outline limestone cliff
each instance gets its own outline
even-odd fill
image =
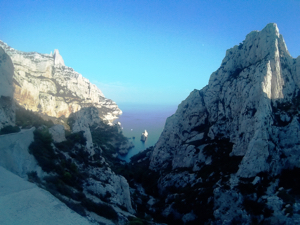
[[[152,153],[150,164],[151,170],[160,171],[158,186],[161,194],[165,196],[167,204],[164,208],[163,215],[177,218],[186,216],[192,220],[205,221],[212,221],[218,224],[228,224],[234,221],[240,224],[249,224],[255,221],[276,223],[288,223],[292,224],[299,220],[299,216],[292,213],[299,208],[299,201],[294,201],[288,205],[278,194],[278,185],[282,171],[299,167],[300,157],[300,119],[299,115],[300,103],[300,56],[296,60],[290,56],[283,38],[280,34],[276,24],[269,24],[261,31],[254,31],[248,34],[242,43],[228,50],[219,69],[211,75],[208,85],[201,90],[195,90],[179,105],[175,114],[167,119],[164,130]],[[245,193],[243,187],[253,186],[252,192]],[[255,194],[260,187],[263,191],[259,194]],[[254,211],[261,206],[261,212]],[[290,214],[286,208],[291,206]],[[283,188],[284,193],[291,193]],[[189,192],[188,197],[183,189]],[[176,203],[182,200],[181,206]]]
[[[99,116],[104,120],[111,122],[118,117],[122,112],[112,100],[105,98],[102,92],[93,84],[87,79],[69,67],[65,66],[64,61],[58,50],[54,50],[54,54],[42,54],[34,52],[21,52],[10,47],[5,43],[0,40],[0,45],[10,57],[13,63],[14,69],[13,83],[14,89],[14,98],[19,105],[36,112],[52,117],[58,118],[62,116],[68,118],[70,114],[74,113],[85,107],[90,106],[96,107],[99,111]]]
[[[0,46],[0,129],[6,126],[10,125],[14,125],[15,119],[15,114],[13,100],[13,95],[14,91],[13,86],[13,73],[14,71],[12,62],[10,58],[4,51]]]
[[[130,146],[129,141],[118,130],[117,125],[112,126],[111,122],[122,112],[115,103],[105,97],[98,88],[72,69],[65,66],[62,58],[56,49],[53,55],[45,55],[37,53],[26,53],[15,50],[0,41],[0,161],[0,165],[23,178],[27,178],[47,190],[79,214],[87,217],[90,221],[108,224],[126,224],[135,211],[132,207],[129,185],[125,178],[113,172],[111,168],[115,161],[119,163],[117,158],[118,152],[125,154]],[[3,223],[9,223],[10,218],[7,214],[0,218]],[[52,124],[60,121],[64,125],[69,127],[71,132],[66,132],[62,125]],[[17,214],[15,206],[10,209],[11,213]],[[22,106],[15,109],[14,101]],[[47,121],[42,118],[52,118],[52,121]],[[10,132],[5,134],[3,127]],[[41,205],[48,204],[45,200]],[[17,125],[16,127],[7,125]],[[17,127],[22,127],[22,131]]]

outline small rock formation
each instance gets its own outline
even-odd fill
[[[66,140],[65,135],[65,131],[63,125],[61,125],[57,124],[53,126],[49,129],[49,132],[52,136],[52,138],[55,143],[59,143]]]
[[[64,61],[62,57],[59,53],[59,51],[60,50],[56,49],[55,48],[53,56],[54,58],[54,64],[56,65],[60,65],[65,66]]]
[[[148,136],[148,132],[146,130],[142,133],[141,137],[141,141],[144,142],[146,141]]]
[[[117,175],[109,169],[101,169],[95,168],[89,172],[99,178],[99,180],[96,180],[92,178],[88,178],[87,181],[88,184],[85,189],[99,196],[105,196],[108,192],[111,196],[110,199],[110,203],[117,205],[122,206],[126,208],[128,212],[133,213],[135,212],[131,204],[130,193],[129,186],[127,180],[123,177],[119,175]]]

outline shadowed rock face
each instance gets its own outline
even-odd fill
[[[205,199],[209,202],[216,200],[213,206],[215,218],[222,220],[231,220],[235,216],[243,214],[241,204],[242,200],[235,188],[241,178],[252,178],[263,172],[267,172],[271,177],[280,174],[283,169],[292,168],[299,165],[300,157],[300,127],[298,110],[300,109],[300,56],[296,60],[290,56],[283,38],[280,34],[276,24],[269,24],[261,31],[254,31],[248,34],[242,43],[228,50],[219,69],[212,74],[208,85],[201,90],[195,90],[179,105],[175,114],[168,118],[163,132],[153,151],[150,163],[150,169],[158,171],[167,170],[171,171],[168,175],[159,177],[158,185],[161,192],[175,185],[179,187],[194,186],[205,184],[204,174],[208,172],[213,177],[216,173],[221,174],[208,187],[215,191],[211,195],[211,199]],[[187,179],[187,174],[179,183],[178,179],[182,174],[182,170],[198,176]],[[231,211],[226,212],[221,210],[228,202],[232,202]],[[228,185],[229,190],[220,190],[221,185],[220,180],[227,180],[223,185]],[[225,168],[221,167],[227,162],[220,160],[224,158],[231,163]],[[231,165],[235,165],[235,170],[225,171]],[[218,167],[225,170],[219,171]],[[176,180],[176,184],[171,183]]]
[[[112,100],[105,98],[102,92],[95,85],[90,83],[88,79],[85,78],[71,68],[64,65],[63,59],[58,50],[55,50],[53,55],[41,54],[34,52],[27,53],[15,50],[0,40],[0,45],[11,58],[15,69],[13,79],[13,85],[15,89],[14,93],[14,97],[17,103],[27,109],[49,116],[57,118],[63,116],[67,118],[71,113],[75,113],[84,107],[93,106],[100,110],[99,116],[104,120],[111,122],[118,117],[122,112]]]
[[[9,125],[13,125],[15,121],[15,114],[13,100],[13,94],[14,90],[13,85],[13,80],[14,68],[12,62],[10,58],[0,46],[0,129],[4,127]]]

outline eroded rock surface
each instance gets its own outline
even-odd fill
[[[15,119],[15,110],[13,102],[13,95],[14,91],[13,84],[13,80],[14,68],[12,62],[10,58],[0,46],[0,129],[6,126],[10,125],[14,125]]]
[[[190,191],[191,196],[195,195],[195,202],[186,201],[187,196],[180,197],[186,205],[191,204],[190,211],[181,209],[173,203],[169,203],[167,216],[190,215],[186,213],[195,213],[199,220],[214,217],[218,224],[225,224],[239,217],[241,224],[250,224],[254,217],[264,213],[255,213],[247,208],[251,203],[272,205],[276,191],[261,196],[242,193],[238,187],[245,187],[243,182],[248,183],[258,176],[254,189],[260,185],[266,188],[276,181],[274,177],[280,175],[282,170],[298,167],[300,160],[300,125],[299,121],[300,97],[300,57],[295,59],[290,56],[283,38],[280,34],[276,24],[269,24],[261,31],[254,31],[247,35],[245,40],[240,44],[228,50],[219,69],[211,75],[208,85],[201,90],[195,90],[179,105],[175,114],[168,118],[162,134],[153,151],[150,163],[150,169],[157,171],[170,171],[159,177],[158,184],[161,193],[168,193],[166,198],[169,199],[183,188]],[[283,216],[279,222],[293,223],[299,219],[295,214],[280,213],[281,206],[278,200],[278,207],[273,206],[274,215],[264,208],[260,211],[267,212],[260,218],[255,219],[259,221],[273,220],[277,213]],[[186,179],[179,179],[180,175]],[[205,209],[200,210],[206,205]]]
[[[87,106],[92,106],[99,109],[99,116],[104,120],[111,122],[118,117],[122,112],[112,100],[105,98],[102,92],[95,85],[71,68],[64,65],[63,59],[58,50],[55,50],[53,55],[49,54],[42,54],[34,52],[27,53],[16,50],[10,47],[0,40],[0,45],[11,58],[14,68],[13,85],[15,89],[13,95],[17,103],[25,108],[48,116],[57,118],[63,116],[67,119],[71,113],[74,113]],[[12,85],[11,80],[9,85]]]

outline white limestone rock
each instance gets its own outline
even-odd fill
[[[167,162],[175,164],[174,158],[188,154],[182,143],[188,144],[192,141],[201,140],[205,144],[205,138],[213,139],[218,135],[229,139],[233,144],[232,155],[244,156],[238,175],[246,177],[253,176],[259,172],[270,169],[270,164],[266,162],[268,157],[277,158],[273,153],[276,147],[266,140],[274,139],[276,135],[283,135],[283,140],[287,139],[294,144],[294,149],[299,149],[299,141],[298,131],[294,130],[292,137],[282,134],[291,130],[289,128],[274,126],[273,108],[283,102],[291,102],[297,95],[300,85],[299,79],[300,75],[299,59],[293,59],[288,52],[284,41],[277,28],[276,24],[269,24],[261,31],[254,31],[247,35],[243,43],[228,50],[220,68],[211,75],[208,86],[199,91],[195,90],[179,105],[175,114],[168,118],[163,132],[153,151],[150,167],[156,170]],[[284,121],[292,121],[289,126],[297,126],[298,122],[289,115],[281,114],[280,118]],[[281,138],[275,145],[285,152],[284,144]],[[294,166],[300,156],[300,152],[293,151],[295,159]],[[197,158],[197,153],[193,153],[186,157]],[[208,131],[203,132],[207,127]]]
[[[62,57],[59,53],[59,51],[60,50],[56,49],[55,48],[53,56],[54,58],[54,64],[56,65],[60,65],[65,66],[64,61]]]
[[[148,132],[146,130],[142,133],[141,137],[141,141],[145,142],[147,140],[148,136]]]
[[[102,119],[112,123],[122,112],[114,102],[104,97],[103,93],[95,85],[71,68],[64,65],[63,60],[57,49],[54,51],[54,55],[44,54],[33,52],[28,53],[15,50],[0,40],[0,45],[11,58],[15,69],[13,78],[14,94],[14,98],[16,102],[25,108],[52,117],[58,118],[62,116],[67,118],[71,114],[76,112],[85,107],[92,106],[98,108],[101,113],[99,114]]]
[[[125,207],[130,213],[135,213],[135,211],[132,207],[130,194],[129,185],[127,181],[123,176],[117,175],[108,168],[108,169],[99,168],[93,167],[89,173],[94,175],[100,180],[96,180],[90,177],[87,182],[89,184],[84,188],[93,193],[104,197],[108,195],[107,202],[113,205]]]
[[[94,155],[93,142],[90,127],[96,123],[100,123],[101,121],[100,117],[99,116],[99,109],[98,109],[94,107],[89,107],[81,109],[72,115],[71,116],[73,123],[71,127],[73,133],[81,131],[85,132],[83,134],[86,139],[86,146],[91,155]]]
[[[58,124],[53,126],[49,129],[49,132],[52,136],[52,138],[55,143],[59,143],[65,141],[66,141],[64,126]]]
[[[13,80],[14,68],[12,62],[10,58],[0,46],[0,129],[6,126],[10,125],[14,125],[15,121],[15,112],[13,100],[13,94],[14,90],[13,85]]]
[[[0,96],[12,97],[13,95],[13,78],[14,68],[12,62],[10,58],[0,46]]]
[[[194,181],[201,187],[202,182],[208,182],[214,176],[216,180],[209,189],[213,190],[214,204],[213,208],[216,224],[229,224],[235,218],[240,218],[244,224],[249,224],[252,220],[242,204],[244,197],[235,189],[242,178],[251,178],[251,183],[260,172],[267,172],[268,176],[276,176],[284,169],[299,167],[300,157],[300,126],[298,113],[300,106],[299,98],[300,90],[300,57],[295,59],[291,57],[276,24],[269,24],[261,31],[254,31],[247,35],[243,43],[228,50],[219,69],[212,74],[208,85],[201,90],[194,90],[178,107],[176,113],[167,119],[164,129],[154,148],[150,161],[150,169],[158,171],[161,175],[158,181],[158,186],[161,191],[169,187],[177,187],[173,180],[184,175],[184,171],[193,171],[206,180],[190,181],[189,185],[194,185]],[[225,176],[221,170],[219,175],[209,170],[213,165],[216,172],[223,165],[215,165],[214,161],[223,153],[222,157],[240,157],[237,171]],[[294,217],[289,218],[276,209],[282,207],[276,199],[272,198],[273,193],[269,193],[264,199],[270,198],[268,205],[274,204],[274,213],[280,217],[279,222],[295,223],[298,219]],[[255,185],[261,181],[258,177],[255,181]],[[261,200],[252,195],[254,200]],[[166,173],[171,167],[171,172]],[[183,188],[188,184],[182,184]],[[229,149],[228,153],[224,153]]]

